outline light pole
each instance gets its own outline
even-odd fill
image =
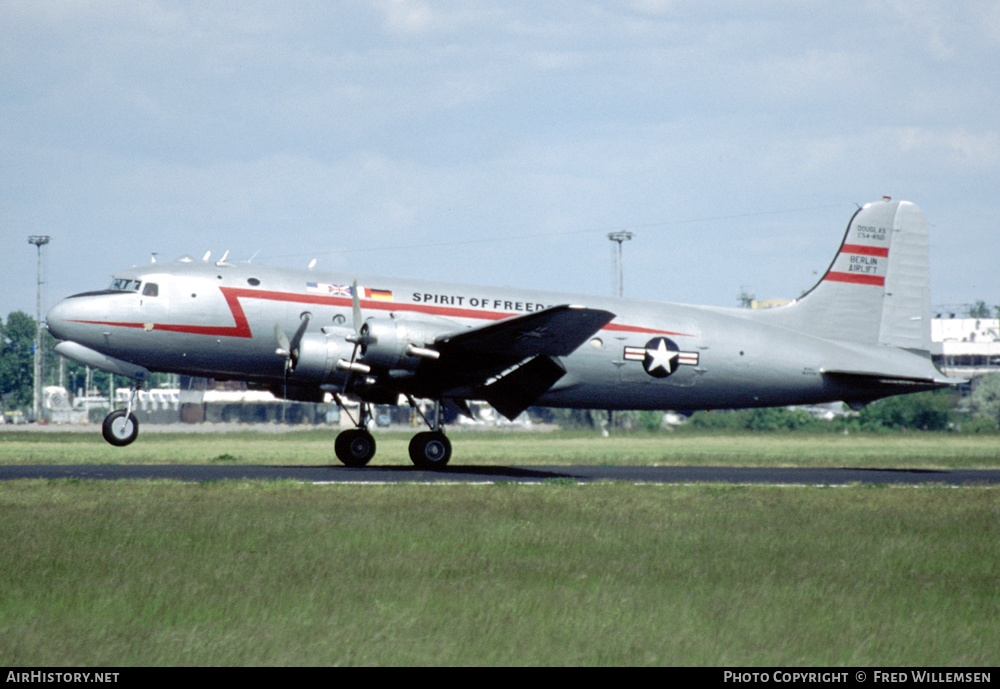
[[[622,244],[626,241],[631,240],[634,236],[631,231],[624,231],[611,232],[606,235],[608,239],[618,244],[616,257],[617,275],[617,297],[623,297],[623,273]],[[614,427],[614,419],[612,410],[608,408],[608,428],[603,433],[607,435],[608,430]]]
[[[43,256],[42,247],[49,243],[51,236],[28,236],[28,242],[36,246],[38,255],[37,266],[36,328],[34,350],[33,395],[33,417],[36,423],[41,419],[42,365],[43,354],[42,349],[41,324],[42,289],[43,281]]]
[[[623,297],[623,276],[622,253],[622,246],[623,242],[633,239],[633,233],[628,231],[612,232],[607,235],[608,239],[618,243],[617,252],[617,297]]]

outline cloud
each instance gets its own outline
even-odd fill
[[[954,242],[994,224],[1000,148],[998,141],[1000,4],[993,2],[696,2],[685,0],[607,2],[244,2],[234,5],[191,2],[53,2],[0,3],[0,135],[3,226],[56,235],[50,255],[68,252],[63,275],[114,270],[123,257],[105,246],[133,248],[143,257],[154,242],[166,253],[199,253],[205,243],[236,243],[277,256],[330,247],[342,264],[466,280],[504,283],[526,273],[546,286],[587,287],[587,272],[606,259],[603,232],[633,226],[671,228],[643,231],[648,272],[632,274],[662,295],[690,286],[696,298],[730,304],[735,288],[717,289],[699,276],[700,267],[722,255],[732,236],[795,235],[779,223],[750,225],[735,218],[779,209],[821,207],[901,194],[934,209],[933,222],[961,216]],[[676,219],[734,218],[678,231]],[[401,251],[345,253],[362,242],[367,247],[425,246]],[[842,227],[841,207],[808,220]],[[0,253],[0,270],[13,277],[20,266]],[[968,189],[980,190],[975,207],[958,207]],[[963,269],[944,271],[958,283]]]
[[[425,3],[414,0],[382,0],[378,3],[385,14],[386,25],[391,32],[412,33],[419,33],[428,29],[432,24],[434,17],[432,10]]]

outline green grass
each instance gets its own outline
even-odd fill
[[[285,482],[225,482],[197,485],[168,482],[13,481],[0,483],[0,657],[9,665],[489,665],[993,665],[1000,657],[995,641],[1000,610],[1000,491],[988,488],[636,486],[621,484],[314,486]],[[932,433],[885,434],[717,433],[633,434],[452,432],[455,464],[658,464],[764,466],[1000,467],[1000,444],[991,436]],[[194,433],[146,433],[126,449],[110,447],[94,433],[0,432],[0,463],[191,463],[332,464],[333,431]],[[408,433],[379,433],[376,464],[407,464]]]
[[[592,485],[309,486],[290,483],[227,482],[199,485],[158,482],[17,481],[0,484],[0,657],[10,666],[423,664],[632,665],[995,665],[1000,604],[1000,491],[986,488],[831,488]]]
[[[619,433],[603,439],[596,433],[574,432],[528,433],[449,430],[454,449],[452,463],[467,465],[596,464],[655,465],[812,466],[899,468],[1000,468],[1000,443],[997,436],[925,432],[839,435],[830,433],[734,432]],[[143,433],[130,447],[114,448],[103,441],[97,428],[91,433],[0,431],[0,464],[60,464],[123,463],[182,464],[221,463],[330,465],[338,463],[333,453],[334,430],[316,430],[281,433],[238,431],[214,433]],[[407,449],[410,432],[376,432],[378,451],[373,465],[409,464]]]

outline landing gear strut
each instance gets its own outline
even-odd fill
[[[356,423],[357,428],[344,431],[339,434],[335,441],[335,453],[338,459],[345,465],[349,467],[362,467],[368,464],[376,452],[376,445],[374,437],[367,429],[368,422],[371,416],[370,408],[368,404],[361,402],[359,418]],[[348,413],[345,406],[338,397],[336,400],[344,413]]]
[[[134,399],[139,388],[139,384],[133,384],[126,409],[113,411],[106,416],[102,425],[102,434],[106,441],[115,446],[125,446],[130,444],[136,439],[139,429],[138,421],[131,411]]]
[[[437,469],[445,467],[450,459],[452,450],[450,441],[441,430],[441,405],[440,400],[435,401],[432,419],[428,420],[419,410],[412,398],[408,397],[409,403],[420,415],[432,430],[418,433],[411,439],[408,449],[411,460],[416,467],[424,469]]]

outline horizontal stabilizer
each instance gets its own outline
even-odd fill
[[[823,375],[856,379],[869,379],[873,382],[884,385],[915,385],[939,387],[944,387],[965,382],[965,380],[942,377],[917,377],[888,375],[884,373],[855,371],[822,370]]]

